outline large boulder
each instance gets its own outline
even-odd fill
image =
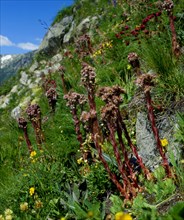
[[[3,109],[7,107],[9,105],[11,97],[10,98],[10,94],[9,94],[5,96],[3,95],[4,96],[0,96],[0,110],[2,108]]]
[[[50,62],[51,60],[51,63],[59,63],[61,60],[62,62],[63,56],[59,53],[55,55],[51,58]]]
[[[80,22],[80,23],[76,28],[76,35],[79,36],[85,33],[87,33],[91,35],[93,31],[97,26],[98,25],[99,17],[95,16],[91,17],[92,16],[89,16],[87,17]]]
[[[34,61],[34,62],[29,69],[30,72],[32,72],[38,69],[39,67],[39,63],[36,61]]]
[[[72,42],[73,38],[73,33],[76,26],[75,21],[73,21],[69,30],[68,33],[66,33],[63,39],[63,44],[67,44],[71,42]]]
[[[149,121],[146,113],[140,112],[142,113],[139,112],[137,116],[136,129],[136,136],[137,146],[139,151],[139,155],[142,157],[143,161],[147,167],[153,170],[161,163],[162,159],[156,146],[156,142],[152,131],[151,125]],[[157,127],[159,131],[160,140],[161,139],[167,139],[168,143],[170,143],[166,147],[167,154],[166,152],[166,154],[169,159],[169,157],[170,152],[174,153],[175,159],[179,161],[179,152],[182,150],[179,148],[179,144],[176,141],[174,137],[174,133],[175,129],[177,126],[176,120],[176,116],[174,115],[169,115],[165,114],[158,117],[156,121]]]
[[[11,117],[17,120],[18,120],[19,117],[21,117],[22,110],[20,106],[18,106],[14,108],[11,112]]]
[[[27,85],[28,84],[28,80],[29,80],[28,76],[26,72],[22,71],[21,74],[20,83],[24,85]]]
[[[72,16],[67,16],[62,19],[59,23],[57,23],[50,27],[41,44],[38,50],[38,52],[42,52],[48,54],[53,54],[57,52],[57,51],[61,46],[62,45],[64,36],[68,31],[70,27],[73,20],[73,16],[71,15]]]

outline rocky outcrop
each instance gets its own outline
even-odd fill
[[[63,44],[67,44],[71,42],[73,39],[73,33],[76,26],[75,21],[73,21],[69,30],[68,33],[66,33],[63,39]]]
[[[99,20],[100,16],[92,16],[94,17],[89,16],[84,19],[77,25],[75,20],[73,20],[73,16],[67,16],[62,19],[59,23],[57,23],[50,27],[41,44],[38,50],[38,53],[49,54],[53,55],[54,54],[60,49],[61,49],[63,45],[70,43],[76,38],[80,36],[85,33],[87,33],[92,36],[93,30],[97,27]]]
[[[59,48],[60,48],[63,43],[63,39],[65,35],[68,31],[69,30],[73,20],[73,16],[71,15],[72,16],[67,16],[62,19],[59,23],[57,23],[50,27],[41,44],[38,50],[38,52],[48,54],[52,54],[56,53]]]
[[[99,17],[95,16],[92,17],[90,16],[86,18],[81,21],[80,23],[76,28],[76,35],[79,36],[85,33],[89,33],[87,34],[92,35],[93,30],[97,27],[99,19]]]

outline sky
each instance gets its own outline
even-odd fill
[[[0,54],[21,54],[37,49],[41,42],[49,27],[57,14],[61,9],[73,4],[74,0],[0,0]]]

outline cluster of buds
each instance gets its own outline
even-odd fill
[[[84,95],[74,92],[71,92],[71,90],[68,94],[64,95],[64,99],[68,100],[67,101],[67,106],[69,106],[71,110],[76,109],[77,105],[81,105],[81,106],[85,104],[87,100],[86,99]]]
[[[74,92],[69,92],[68,94],[64,95],[64,100],[65,98],[67,102],[67,106],[70,108],[74,123],[76,135],[77,135],[77,140],[79,141],[80,145],[80,150],[83,155],[83,158],[86,159],[87,155],[85,151],[84,152],[83,141],[82,134],[80,128],[80,121],[78,116],[78,112],[77,105],[82,106],[86,103],[86,99],[84,95]]]
[[[52,112],[55,112],[55,110],[57,99],[57,95],[58,97],[56,89],[57,85],[56,86],[56,81],[49,78],[50,79],[45,79],[42,85],[43,88],[45,92],[45,94],[48,100],[50,106],[52,110]]]
[[[141,75],[140,66],[139,58],[137,54],[138,53],[132,52],[130,53],[129,53],[127,57],[128,61],[134,70],[136,72],[137,76]]]
[[[153,13],[149,15],[145,18],[142,20],[142,24],[138,27],[136,31],[143,30],[147,27],[145,26],[152,18],[156,18],[160,16],[161,16],[162,12],[161,11],[157,11],[159,12]]]
[[[51,105],[52,111],[53,112],[55,112],[55,109],[57,101],[57,95],[58,97],[56,90],[56,89],[51,87],[51,88],[47,90],[45,94],[48,100],[50,107]]]
[[[95,84],[96,72],[95,74],[94,68],[93,68],[86,63],[84,63],[82,64],[81,77],[81,81],[84,86],[87,90],[89,92],[94,92],[95,88]]]
[[[126,94],[125,90],[123,89],[119,86],[115,85],[116,86],[108,87],[104,87],[100,88],[98,92],[98,96],[101,97],[102,100],[107,103],[112,103],[116,105],[117,106],[122,103],[122,99],[120,95],[122,94]]]
[[[32,104],[34,105],[29,105],[26,111],[26,112],[32,122],[33,121],[36,119],[39,121],[41,118],[41,112],[40,107],[36,104]]]
[[[90,112],[82,111],[80,118],[80,120],[83,124],[83,126],[86,132],[91,133],[92,133],[93,130],[92,125],[93,124],[92,121],[97,118],[96,117],[97,114],[95,110],[91,110]]]
[[[146,92],[151,90],[151,86],[152,88],[155,84],[155,81],[154,81],[156,77],[155,75],[151,74],[143,74],[141,75],[137,78],[136,83],[139,87],[143,88],[144,92],[146,93]]]
[[[82,58],[90,54],[92,54],[93,51],[92,48],[90,36],[86,34],[85,34],[81,36],[80,36],[76,42],[75,41],[76,49],[76,53],[78,53],[81,58]]]
[[[138,60],[138,55],[134,52],[130,53],[129,52],[127,59],[128,57],[128,62],[130,63],[133,68],[138,67],[140,67],[139,58]]]
[[[45,79],[43,82],[42,86],[45,92],[51,88],[56,88],[57,85],[56,84],[55,80],[49,79]]]
[[[131,35],[137,38],[137,37],[141,32],[142,30],[145,34],[149,34],[149,30],[146,29],[146,26],[149,21],[154,18],[155,18],[156,22],[157,21],[159,16],[161,16],[162,12],[161,11],[157,11],[159,12],[153,13],[149,15],[145,18],[143,19],[141,24],[137,26],[132,30],[129,30],[129,26],[126,25],[126,26],[122,28],[122,29],[119,33],[115,34],[115,35],[117,39],[121,39],[123,35],[127,36],[131,36]],[[125,44],[128,45],[129,45],[129,42],[125,41]]]
[[[106,123],[110,123],[115,127],[117,123],[118,115],[118,107],[112,103],[109,103],[105,105],[101,110],[101,117],[102,121]]]
[[[41,128],[41,112],[40,107],[36,104],[32,104],[34,105],[29,105],[26,111],[27,114],[31,122],[34,129],[37,143],[40,148],[41,148],[41,145],[44,140],[43,134]]]
[[[24,118],[20,117],[22,118],[18,118],[18,122],[19,128],[21,128],[22,129],[24,133],[24,137],[26,141],[27,146],[30,153],[33,151],[30,139],[29,140],[27,129],[27,122]]]
[[[169,0],[165,0],[162,5],[162,8],[168,12],[168,13],[172,12],[174,5],[173,1]]]

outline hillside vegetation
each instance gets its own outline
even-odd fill
[[[0,109],[0,220],[33,220],[37,219],[58,220],[90,220],[182,220],[184,216],[184,89],[184,0],[169,1],[123,0],[77,0],[73,5],[58,12],[52,24],[57,24],[65,17],[73,15],[76,25],[88,17],[91,22],[98,18],[95,28],[84,29],[79,33],[74,28],[70,42],[63,44],[56,43],[57,54],[37,52],[30,67],[19,70],[18,74],[0,87],[0,94],[4,99],[8,98],[9,102],[6,106]],[[153,141],[147,141],[147,147],[141,151],[143,137],[139,136],[138,127],[139,114],[146,115],[143,121],[152,135]],[[145,159],[143,153],[153,145],[155,154]],[[163,134],[166,118],[171,122],[170,129]]]

